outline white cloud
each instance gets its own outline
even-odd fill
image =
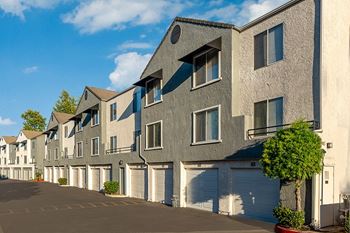
[[[40,69],[39,68],[38,66],[32,66],[30,67],[26,67],[23,71],[23,73],[28,74],[36,72]]]
[[[133,25],[144,25],[158,23],[165,18],[171,18],[175,16],[183,9],[184,5],[177,0],[161,0],[153,1],[135,0],[131,1],[119,0],[88,0],[80,3],[73,11],[62,16],[63,22],[72,24],[78,28],[81,33],[91,34],[102,30],[111,29],[123,29],[128,26]]]
[[[2,118],[0,115],[0,126],[6,126],[16,124],[16,123],[9,118]]]
[[[208,3],[209,7],[215,6],[222,5],[224,1],[222,0],[212,0]]]
[[[115,61],[116,67],[114,71],[108,76],[111,82],[112,88],[115,88],[117,90],[122,90],[129,87],[139,79],[141,74],[151,57],[151,54],[144,54],[144,55],[134,52],[130,52],[121,54],[116,57],[114,61]]]
[[[63,0],[0,0],[0,9],[4,11],[6,13],[14,15],[20,17],[23,21],[25,18],[24,13],[26,10],[30,10],[32,8],[37,8],[48,9],[52,8],[60,2]]]
[[[139,42],[127,41],[117,47],[121,50],[134,49],[149,49],[153,47],[150,43],[143,42]]]
[[[232,4],[219,8],[215,8],[211,10],[201,13],[194,14],[191,16],[189,17],[194,18],[198,18],[208,20],[216,20],[224,22],[230,22],[232,21],[234,16],[238,11],[237,6],[233,4]]]

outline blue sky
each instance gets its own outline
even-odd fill
[[[17,135],[22,126],[21,113],[30,108],[39,111],[48,119],[53,106],[62,90],[67,90],[74,96],[79,97],[85,86],[93,86],[118,90],[123,90],[135,82],[175,16],[191,17],[230,23],[240,26],[288,1],[286,0],[210,0],[206,1],[194,0],[190,1],[180,0],[69,0],[0,0],[0,79],[1,83],[0,100],[0,135]]]

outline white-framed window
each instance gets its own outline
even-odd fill
[[[162,84],[162,80],[158,78],[154,78],[156,79],[148,80],[150,81],[146,82],[146,107],[160,102],[162,101],[162,90],[161,92]]]
[[[59,158],[59,153],[58,148],[55,148],[54,152],[54,156],[55,160],[58,160]]]
[[[110,105],[110,121],[113,121],[117,119],[117,103],[114,103]]]
[[[193,71],[192,88],[197,88],[211,83],[217,81],[221,79],[221,53],[219,50],[215,49],[211,49],[199,54],[193,58]]]
[[[254,131],[255,135],[265,135],[270,132],[275,132],[276,130],[280,128],[281,127],[273,127],[276,126],[281,126],[283,123],[283,97],[278,97],[278,98],[266,100],[255,103],[254,104]]]
[[[68,158],[68,149],[66,146],[64,149],[64,158]]]
[[[192,144],[217,143],[221,141],[221,105],[211,107],[193,112],[193,137]]]
[[[283,60],[284,56],[284,51],[283,31],[284,31],[283,27],[283,23],[258,34],[254,36],[254,69],[258,69],[269,65],[278,61]]]
[[[117,136],[111,136],[110,139],[110,149],[112,150],[116,150],[117,148]]]
[[[92,138],[91,141],[91,155],[94,156],[99,155],[99,137],[95,137],[97,138]]]
[[[16,164],[19,164],[20,160],[19,156],[17,156],[16,159]]]
[[[83,119],[79,119],[76,121],[77,131],[78,132],[83,131],[82,120]]]
[[[99,111],[97,110],[91,110],[91,126],[95,126],[99,124]]]
[[[27,162],[27,156],[24,156],[24,164],[27,164],[28,160]]]
[[[150,123],[146,125],[146,149],[161,149],[162,147],[162,135],[162,121],[158,121],[156,122]]]
[[[82,142],[78,142],[77,145],[76,149],[77,157],[83,157],[83,142],[81,141]]]

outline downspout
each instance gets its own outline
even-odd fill
[[[139,153],[139,157],[143,160],[144,164],[148,166],[149,165],[146,159],[141,153],[141,133],[139,136],[139,144],[138,142],[139,148],[138,147]]]

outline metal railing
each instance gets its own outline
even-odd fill
[[[127,153],[131,152],[136,151],[136,148],[133,144],[132,146],[126,147],[115,148],[106,150],[106,154],[108,155],[112,154]]]
[[[283,125],[278,125],[265,127],[249,129],[247,132],[248,139],[249,138],[259,136],[268,136],[268,135],[276,133],[278,130],[282,129],[287,128],[293,124],[281,124]],[[320,127],[320,125],[318,121],[313,120],[311,121],[305,121],[310,124],[310,129],[315,130],[319,129]]]

